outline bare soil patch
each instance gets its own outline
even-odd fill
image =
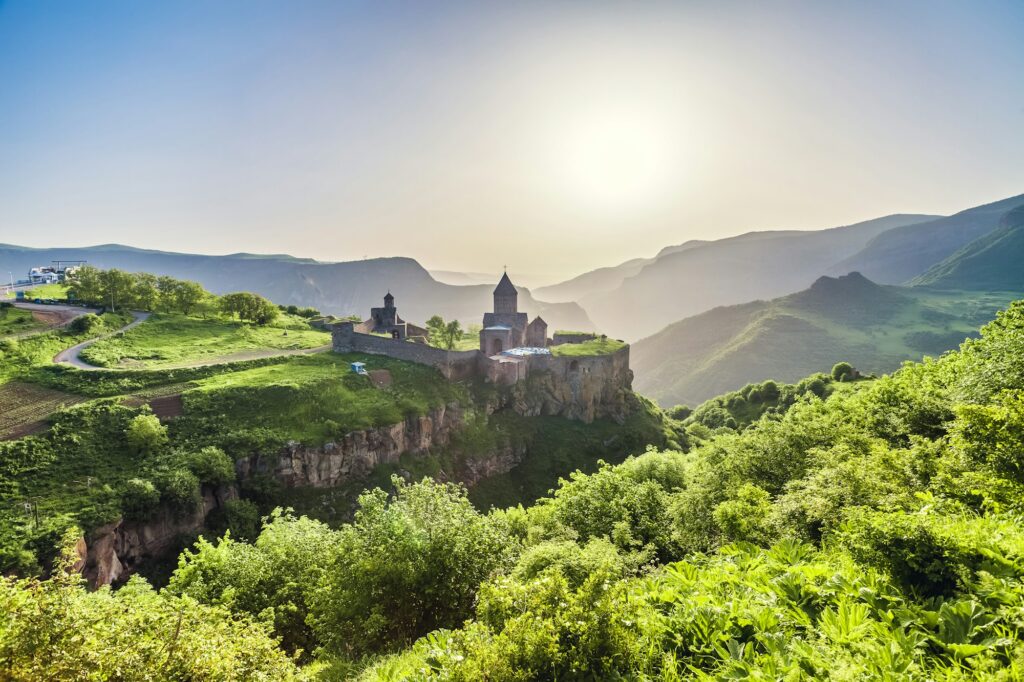
[[[0,439],[11,439],[33,434],[45,429],[45,418],[60,408],[83,402],[85,398],[72,394],[21,382],[10,382],[0,386]]]

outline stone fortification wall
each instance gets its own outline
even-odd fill
[[[351,322],[345,322],[334,326],[332,333],[332,343],[334,352],[358,352],[386,356],[435,367],[449,380],[462,380],[482,375],[484,371],[482,363],[487,360],[479,350],[457,351],[449,351],[422,344],[358,333]]]
[[[563,333],[555,333],[553,337],[551,345],[574,344],[583,343],[597,338],[597,333],[585,333],[584,332],[567,334]]]

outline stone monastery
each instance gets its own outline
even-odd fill
[[[386,356],[436,367],[449,380],[479,379],[501,385],[516,385],[533,376],[546,383],[546,392],[556,396],[560,404],[600,405],[618,402],[614,397],[631,387],[632,373],[629,367],[629,345],[605,354],[552,354],[551,347],[567,343],[581,343],[597,338],[594,334],[557,334],[549,340],[546,322],[538,316],[531,321],[526,313],[518,311],[518,292],[506,272],[493,292],[493,311],[484,313],[478,349],[457,351],[433,347],[426,343],[427,330],[403,320],[398,314],[394,297],[389,291],[384,298],[384,306],[371,309],[370,317],[359,323],[346,321],[331,325],[333,350],[340,353],[353,352]],[[589,421],[592,414],[580,415]],[[552,413],[545,409],[538,413]]]

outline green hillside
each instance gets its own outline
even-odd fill
[[[972,242],[942,262],[937,264],[910,282],[914,285],[948,289],[959,289],[981,291],[990,290],[1024,290],[1024,205],[1006,214],[1002,219],[1000,227],[992,232]]]
[[[157,592],[137,578],[120,590],[89,593],[63,573],[50,580],[6,579],[0,583],[0,603],[7,613],[0,650],[12,680],[35,680],[90,660],[101,677],[117,678],[131,649],[158,650],[135,664],[151,679],[353,679],[365,682],[571,680],[1019,680],[1024,674],[1024,565],[1022,434],[1024,426],[1024,302],[1016,302],[960,349],[933,362],[908,364],[891,376],[822,388],[817,377],[790,388],[763,384],[746,391],[745,402],[776,403],[757,419],[713,432],[688,451],[650,449],[617,465],[571,474],[534,505],[482,511],[473,507],[463,488],[426,479],[412,483],[397,477],[358,498],[352,521],[334,526],[278,509],[249,538],[200,539],[184,553],[166,587]],[[891,291],[875,292],[855,280],[863,295],[900,304]],[[180,640],[168,623],[181,624],[180,646],[166,651],[159,643]],[[222,664],[251,675],[216,675]]]
[[[897,368],[903,361],[939,354],[956,347],[1016,295],[1011,292],[951,292],[877,285],[856,272],[838,278],[822,277],[809,289],[777,299],[715,309],[676,323],[631,347],[631,363],[636,376],[634,387],[664,405],[685,404],[696,405],[716,395],[767,379],[792,382],[815,372],[827,371],[838,361],[849,361],[863,373],[883,373]]]
[[[239,360],[280,351],[291,351],[316,348],[330,343],[330,334],[324,331],[310,328],[308,320],[289,315],[282,315],[264,327],[219,317],[207,318],[192,317],[180,314],[161,313],[154,315],[138,326],[122,334],[101,340],[83,351],[82,356],[90,364],[106,367],[137,367],[154,368],[219,361]]]

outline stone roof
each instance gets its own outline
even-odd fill
[[[502,277],[493,293],[496,295],[517,295],[517,290],[505,272]]]

